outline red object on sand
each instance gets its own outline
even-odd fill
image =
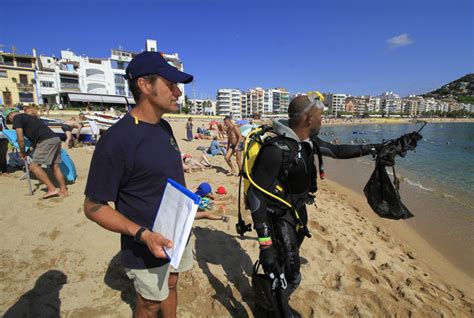
[[[225,187],[221,186],[219,186],[216,191],[216,193],[221,194],[227,194],[227,189],[226,191]]]

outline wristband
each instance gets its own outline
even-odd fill
[[[141,237],[143,233],[143,232],[147,230],[147,228],[143,227],[141,227],[136,233],[134,237],[134,241],[140,244],[144,244],[144,243],[141,239]]]
[[[258,240],[259,245],[262,246],[268,246],[272,245],[272,241],[271,237],[259,237]]]

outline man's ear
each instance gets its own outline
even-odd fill
[[[148,84],[150,84],[147,80],[142,77],[141,77],[137,79],[137,86],[142,93],[146,95],[149,95],[151,91],[151,85]]]

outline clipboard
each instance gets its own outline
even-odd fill
[[[173,241],[173,248],[164,247],[164,251],[172,267],[177,269],[181,259],[189,237],[196,213],[198,209],[201,198],[186,188],[170,178],[168,178],[161,203],[156,215],[152,230]]]

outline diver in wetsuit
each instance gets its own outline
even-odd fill
[[[289,106],[289,120],[273,121],[273,129],[281,135],[264,144],[261,149],[253,167],[251,175],[255,183],[267,191],[290,202],[294,209],[288,207],[260,191],[251,184],[246,196],[247,205],[251,211],[254,227],[257,232],[260,249],[259,260],[267,277],[282,277],[277,290],[277,301],[280,307],[276,310],[282,317],[291,317],[298,316],[290,307],[288,302],[291,294],[298,286],[301,280],[299,248],[303,241],[304,237],[309,235],[306,225],[308,221],[306,207],[306,203],[314,202],[312,194],[317,190],[316,180],[315,153],[341,159],[358,157],[374,153],[381,147],[377,144],[365,145],[334,145],[320,139],[317,135],[321,126],[321,115],[324,107],[321,100],[302,95],[292,100]],[[322,167],[320,161],[320,174]]]

